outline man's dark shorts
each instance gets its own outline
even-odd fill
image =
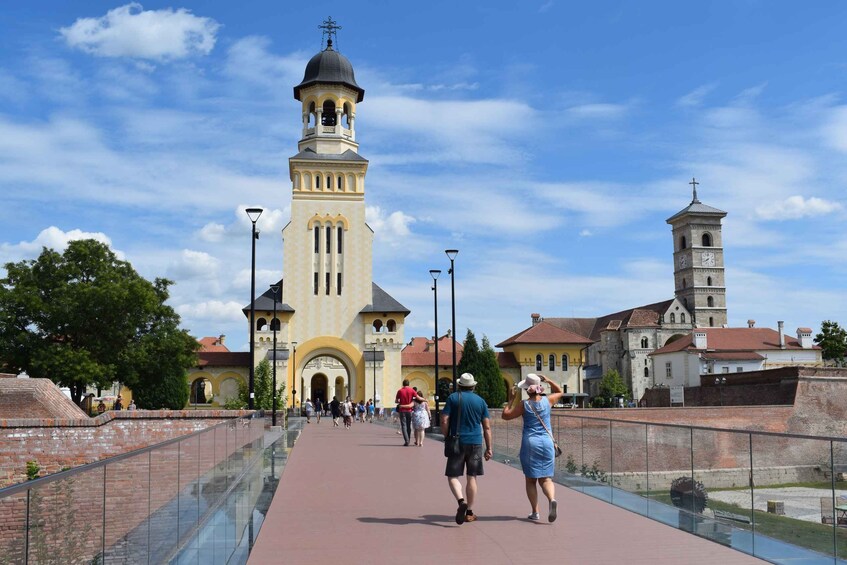
[[[469,476],[480,476],[484,474],[483,468],[484,452],[482,444],[472,445],[467,445],[463,444],[461,453],[456,456],[448,457],[446,465],[445,476],[452,477],[459,477],[466,474]],[[465,467],[467,468],[467,472],[465,473]]]

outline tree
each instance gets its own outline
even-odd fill
[[[189,387],[186,368],[192,366],[196,359],[197,341],[185,331],[177,327],[178,321],[170,316],[156,323],[150,333],[141,338],[130,356],[134,361],[131,365],[135,375],[126,378],[139,408],[152,409],[183,409],[189,398]]]
[[[484,378],[486,382],[487,396],[484,397],[490,407],[501,407],[507,401],[507,390],[500,369],[496,353],[485,334],[482,341],[483,348],[482,353],[484,358],[485,364]]]
[[[502,380],[497,362],[493,350],[487,342],[487,338],[484,338],[483,343],[491,352],[491,357],[484,351],[480,351],[478,343],[472,331],[469,328],[463,346],[462,358],[458,365],[457,370],[458,374],[471,373],[477,382],[476,392],[484,399],[489,407],[501,407],[505,396],[501,382]]]
[[[599,394],[611,403],[611,399],[620,396],[627,398],[631,395],[623,379],[616,369],[611,369],[603,375],[599,384]]]
[[[63,254],[44,248],[37,259],[5,264],[6,276],[0,280],[0,363],[15,371],[25,370],[32,377],[49,378],[59,385],[68,387],[75,402],[79,403],[88,385],[105,388],[118,381],[144,390],[142,381],[157,375],[173,378],[178,366],[184,371],[196,363],[196,357],[187,351],[187,334],[178,330],[179,317],[165,302],[171,282],[160,278],[151,283],[139,275],[128,262],[119,260],[106,245],[91,239],[71,241]],[[159,371],[158,364],[174,353],[176,358],[168,360],[166,369]],[[170,383],[177,391],[181,386]]]
[[[268,410],[273,410],[273,389],[272,368],[268,359],[263,359],[256,367],[254,374],[254,405],[255,409]],[[225,404],[225,408],[230,409],[238,409],[243,408],[248,405],[248,385],[242,382],[239,386],[239,395],[237,401],[231,400]],[[284,393],[286,387],[284,383],[278,383],[277,396],[277,410],[284,409],[286,404],[286,397]]]
[[[847,330],[841,328],[838,322],[834,322],[829,320],[822,321],[821,332],[816,335],[814,342],[821,347],[823,360],[834,361],[836,365],[843,364],[845,356],[847,353]]]

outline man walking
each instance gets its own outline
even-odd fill
[[[476,381],[471,373],[463,373],[457,382],[458,391],[451,394],[446,401],[442,414],[440,424],[442,433],[446,438],[450,433],[452,420],[452,428],[458,435],[461,449],[458,455],[448,457],[445,471],[450,489],[459,504],[455,518],[457,524],[476,521],[476,516],[472,510],[477,492],[477,476],[483,475],[483,459],[487,461],[492,457],[492,434],[488,409],[485,401],[474,392]],[[461,478],[466,473],[466,491],[463,497]],[[482,445],[484,440],[485,446],[484,452]]]
[[[395,402],[398,406],[397,410],[400,420],[400,425],[404,441],[404,446],[408,446],[411,435],[411,419],[414,401],[418,394],[414,389],[409,386],[410,383],[408,379],[404,379],[402,388],[397,391]]]

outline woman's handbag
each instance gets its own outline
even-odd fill
[[[561,456],[563,452],[554,438],[550,430],[545,423],[533,406],[531,401],[529,401],[528,405],[540,422],[544,428],[547,432],[553,442],[555,457]]]
[[[450,418],[450,429],[448,430],[448,434],[444,439],[444,453],[445,457],[457,456],[461,454],[462,448],[458,434],[458,425],[461,413],[461,408],[462,400],[461,393],[459,393],[459,400],[456,418]]]

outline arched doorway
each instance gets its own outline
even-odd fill
[[[212,384],[210,380],[205,378],[199,378],[192,382],[190,400],[190,404],[206,404],[211,403],[213,395],[212,392]]]
[[[311,388],[311,396],[312,402],[316,405],[319,399],[322,405],[327,402],[328,384],[328,379],[326,375],[322,373],[318,373],[312,376],[310,390]]]
[[[341,377],[336,377],[334,387],[335,392],[335,396],[340,400],[344,400],[347,395],[347,389],[345,386],[344,379]]]

